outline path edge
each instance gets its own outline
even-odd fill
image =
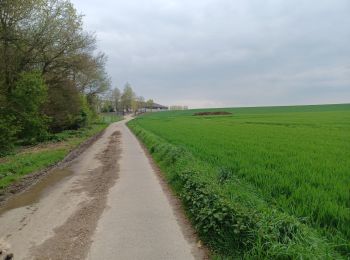
[[[171,207],[173,213],[184,237],[186,241],[190,244],[191,248],[191,252],[195,259],[202,259],[206,260],[211,259],[210,251],[199,238],[197,233],[191,223],[188,217],[184,208],[181,200],[176,194],[168,183],[162,171],[158,165],[155,161],[147,148],[143,143],[133,132],[128,126],[129,125],[125,124],[127,128],[136,139],[141,147],[149,162],[166,197]]]
[[[40,181],[42,178],[51,173],[51,171],[55,169],[64,167],[71,163],[75,159],[84,152],[96,142],[100,137],[104,135],[106,128],[92,136],[75,147],[61,160],[53,164],[52,164],[45,168],[28,174],[24,176],[17,181],[11,184],[3,190],[0,196],[0,207],[5,204],[7,200],[8,200],[14,196],[20,194],[24,192]]]

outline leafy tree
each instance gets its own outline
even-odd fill
[[[154,103],[153,99],[150,99],[146,101],[146,105],[148,109],[152,109],[154,104]]]
[[[139,109],[143,107],[145,102],[144,103],[144,99],[141,95],[140,97],[134,97],[132,100],[132,110],[135,115],[136,115],[139,110]]]
[[[131,111],[132,106],[132,102],[134,98],[135,95],[130,84],[128,83],[127,82],[124,88],[123,92],[121,96],[121,105],[124,112],[128,112]]]
[[[94,35],[87,33],[83,30],[82,15],[78,14],[70,0],[0,0],[0,7],[0,127],[2,140],[9,140],[6,146],[0,139],[0,150],[9,150],[16,138],[20,138],[29,143],[45,138],[47,125],[51,131],[58,131],[69,128],[76,128],[88,124],[97,108],[100,95],[109,89],[110,79],[105,70],[106,56],[102,53],[96,54],[96,41]],[[46,117],[41,112],[45,111]],[[49,116],[51,120],[47,120]]]
[[[1,110],[0,115],[0,156],[2,156],[8,153],[14,148],[14,144],[16,139],[16,135],[18,131],[18,128],[15,123],[16,121],[15,117],[12,116],[5,113],[4,114],[4,110]]]
[[[32,143],[38,141],[43,141],[47,136],[47,129],[48,117],[42,113],[42,109],[43,105],[46,101],[47,95],[47,88],[41,75],[39,72],[28,72],[20,74],[13,90],[12,90],[10,102],[11,102],[11,113],[16,119],[16,125],[19,127],[18,136],[24,143]]]
[[[67,129],[72,129],[77,128],[80,112],[81,114],[81,100],[80,93],[74,85],[74,82],[69,80],[63,80],[58,82],[50,87],[50,91],[48,93],[48,101],[45,106],[45,113],[52,118],[50,125],[50,129],[54,132],[58,132]]]
[[[121,109],[121,92],[117,87],[112,90],[112,98],[113,106],[116,112],[119,112]]]
[[[93,111],[91,110],[87,100],[87,97],[81,94],[79,94],[80,100],[80,107],[78,116],[74,119],[75,123],[73,126],[73,128],[78,128],[86,126],[90,124],[94,117],[95,116]]]
[[[90,109],[95,109],[97,96],[109,88],[110,80],[105,70],[106,56],[101,53],[95,55],[96,45],[95,37],[91,34],[86,33],[83,29],[82,16],[78,14],[71,2],[66,0],[1,0],[0,5],[0,88],[6,99],[9,99],[19,76],[23,72],[29,72],[33,70],[39,70],[44,78],[50,96],[58,95],[58,91],[66,91],[66,87],[59,84],[69,81],[69,89],[73,85],[82,95],[86,95]],[[51,109],[51,116],[56,124],[60,124],[61,111]],[[62,121],[61,129],[66,127],[66,121]],[[80,102],[74,102],[79,106],[73,110],[80,109]],[[65,106],[66,100],[60,99],[63,103],[61,107]],[[76,112],[71,110],[69,114],[73,114]],[[61,92],[61,96],[66,95]]]

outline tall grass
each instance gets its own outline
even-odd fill
[[[182,151],[172,158],[179,158],[183,152],[191,155],[199,165],[206,165],[206,170],[195,171],[210,193],[216,194],[226,201],[248,209],[249,215],[253,215],[253,209],[257,210],[258,219],[251,222],[271,227],[268,223],[280,223],[282,229],[289,226],[282,221],[292,223],[303,231],[298,244],[293,240],[294,247],[288,246],[289,250],[299,248],[290,255],[303,250],[299,245],[315,244],[317,240],[330,246],[319,246],[319,251],[335,250],[344,256],[350,254],[350,200],[349,196],[350,178],[350,105],[329,105],[327,106],[315,106],[223,109],[234,114],[227,116],[193,116],[194,111],[168,112],[143,116],[131,122],[130,126],[153,152],[166,143]],[[170,155],[157,156],[158,160],[163,166],[165,172],[175,172],[170,179],[181,183],[178,187],[187,186],[186,181],[179,181],[187,169],[178,166],[178,161],[163,162]],[[253,225],[248,233],[254,237],[250,241],[254,245],[242,250],[247,254],[259,255],[265,250],[263,245],[258,251],[261,237],[256,232],[259,228]],[[278,239],[270,239],[274,249],[284,252],[288,251]],[[154,144],[148,142],[149,136],[161,140]],[[182,165],[187,161],[194,161],[194,159],[182,159]],[[180,194],[185,194],[184,190],[178,188]],[[195,207],[190,203],[189,211]],[[216,242],[214,248],[220,248]],[[218,250],[225,253],[228,250]],[[193,197],[193,193],[188,194]]]

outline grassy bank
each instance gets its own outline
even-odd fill
[[[222,256],[233,257],[286,258],[346,258],[349,254],[349,220],[350,151],[350,105],[331,105],[325,106],[276,107],[264,108],[241,108],[223,109],[233,114],[225,116],[193,116],[194,111],[184,111],[161,113],[146,115],[130,122],[129,126],[146,145],[165,173],[167,178],[174,189],[181,197],[194,224],[203,239],[211,248]]]
[[[18,147],[14,153],[8,156],[2,157],[0,159],[0,191],[2,190],[12,183],[18,180],[25,175],[41,170],[60,161],[73,149],[91,137],[97,134],[106,128],[111,123],[119,120],[122,118],[111,115],[101,115],[99,120],[87,127],[76,130],[69,130],[56,134],[51,137],[52,141],[43,143],[29,147]]]

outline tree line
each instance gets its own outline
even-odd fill
[[[8,152],[16,143],[29,144],[47,139],[50,134],[67,129],[75,129],[89,124],[96,114],[100,94],[108,90],[110,86],[110,79],[105,70],[106,56],[96,51],[96,40],[94,35],[83,30],[82,15],[78,14],[72,3],[66,0],[0,0],[0,7],[0,147],[0,154]]]
[[[147,109],[152,109],[154,104],[153,98],[147,100],[142,96],[138,96],[133,90],[130,84],[127,82],[122,92],[117,87],[108,91],[104,95],[101,100],[100,109],[101,112],[116,112],[120,114],[131,113],[135,114],[139,112],[143,112]]]
[[[107,59],[104,53],[97,51],[95,35],[84,31],[82,17],[69,0],[0,0],[0,7],[0,151],[0,155],[8,153],[16,144],[25,145],[47,140],[54,133],[69,129],[77,129],[90,124],[96,118],[98,111],[135,111],[144,104],[144,99],[136,95],[128,83],[122,92],[116,88],[111,91],[111,81],[105,69]]]

